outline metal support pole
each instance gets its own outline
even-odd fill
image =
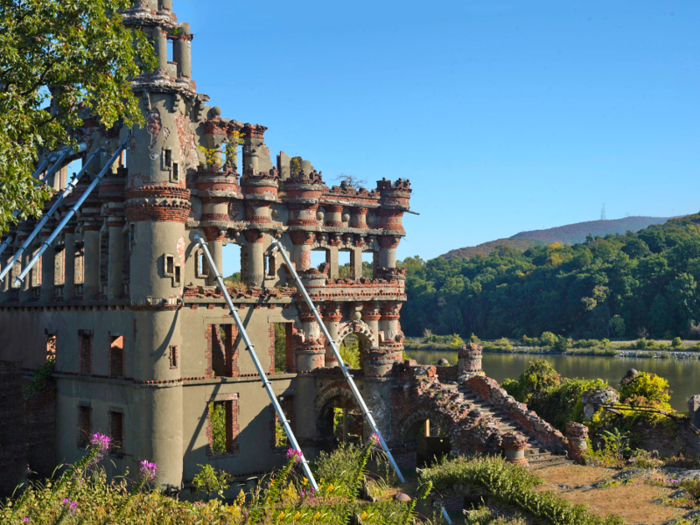
[[[41,161],[32,175],[33,178],[44,181],[44,179],[39,179],[40,176],[48,164],[48,163],[53,161],[59,156],[63,155],[61,161],[72,152],[72,147],[64,147],[49,154]],[[8,234],[7,238],[0,245],[0,255],[2,254],[12,241],[12,237]],[[82,152],[86,150],[86,143],[79,143],[79,152]],[[20,213],[17,210],[13,212],[13,217],[15,217]],[[61,164],[55,163],[52,169]],[[46,173],[47,177],[51,172],[49,169]]]
[[[43,242],[41,247],[37,253],[22,271],[20,275],[14,280],[14,286],[19,286],[23,281],[27,274],[36,263],[66,225],[73,217],[82,204],[90,194],[99,184],[104,176],[119,157],[121,153],[126,147],[129,136],[118,147],[113,155],[81,196],[66,215],[46,241]]]
[[[311,300],[296,271],[282,245],[278,239],[272,238],[273,245],[281,254],[290,272],[293,276],[305,300],[329,343],[334,354],[338,362],[343,374],[363,413],[373,430],[378,437],[381,445],[385,452],[401,483],[405,483],[405,480],[374,420],[343,360],[339,352],[335,342],[331,337],[317,309]]]
[[[307,461],[298,443],[286,417],[272,389],[271,384],[254,350],[254,346],[250,340],[243,324],[234,305],[213,259],[208,249],[206,241],[199,236],[195,236],[195,239],[201,247],[206,255],[209,267],[215,274],[217,282],[223,294],[248,351],[261,378],[265,389],[282,424],[291,444],[293,449],[301,453],[301,459],[302,467],[306,476],[314,490],[318,490],[318,486]]]
[[[98,148],[90,157],[80,171],[71,181],[57,199],[47,213],[45,213],[30,235],[18,250],[12,259],[0,273],[0,282],[2,282],[17,260],[19,260],[24,252],[31,244],[36,236],[42,229],[55,212],[59,209],[65,199],[74,189],[78,183],[80,178],[92,162],[104,148]]]

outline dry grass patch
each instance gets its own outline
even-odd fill
[[[650,525],[659,525],[687,512],[687,509],[680,509],[655,503],[659,499],[670,495],[673,490],[643,483],[643,478],[636,478],[626,485],[610,486],[598,488],[576,488],[589,486],[608,477],[617,472],[613,469],[572,465],[553,467],[536,471],[536,474],[544,480],[544,484],[536,489],[551,491],[575,504],[587,504],[590,511],[600,516],[615,514],[625,519],[629,525],[643,524]]]

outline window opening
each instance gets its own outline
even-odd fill
[[[210,402],[208,405],[209,427],[209,446],[210,454],[232,454],[238,452],[237,436],[238,430],[237,416],[238,408],[238,402],[237,397],[231,400],[216,402]]]
[[[292,343],[291,330],[293,323],[273,323],[274,347],[274,372],[277,373],[293,372],[288,359],[288,345]]]
[[[234,377],[238,376],[237,358],[238,357],[235,344],[238,333],[237,328],[231,324],[213,324],[209,326],[208,336],[209,354],[211,361],[211,368],[213,377]]]
[[[172,165],[172,150],[168,149],[164,149],[164,167],[169,169]]]
[[[174,268],[175,271],[173,281],[173,285],[176,286],[181,286],[181,267],[182,266],[178,265]]]
[[[196,263],[195,272],[197,278],[204,278],[208,277],[208,265],[204,251],[198,250],[196,254],[195,265]]]
[[[113,411],[109,411],[109,424],[111,441],[110,442],[110,454],[122,454],[124,447],[124,430],[123,426],[124,414],[121,412]]]
[[[375,279],[374,252],[370,251],[362,251],[362,277],[369,279]]]
[[[174,274],[174,267],[175,265],[174,260],[174,256],[172,255],[167,255],[167,254],[163,257],[165,257],[165,265],[164,272],[166,276],[173,276]]]
[[[221,273],[227,288],[242,280],[242,249],[238,244],[232,243],[222,246],[222,264]],[[262,268],[256,272],[252,272],[260,274],[263,270]]]
[[[311,251],[311,261],[310,263],[312,268],[319,269],[320,265],[327,262],[327,250],[323,249],[317,249]]]
[[[117,378],[124,377],[124,336],[110,336],[109,363],[110,361],[110,377]]]
[[[91,431],[91,408],[86,406],[78,406],[78,427],[77,446],[80,448],[87,448],[90,441]]]
[[[266,256],[266,275],[269,277],[275,277],[277,271],[276,258],[274,254]]]
[[[269,406],[272,415],[271,424],[271,430],[272,434],[271,445],[273,449],[282,450],[287,450],[290,446],[289,440],[279,416],[272,405]],[[278,400],[284,414],[293,430],[295,429],[295,413],[294,396],[279,396]]]
[[[362,346],[358,337],[352,334],[350,334],[344,338],[338,350],[343,360],[347,367],[357,369],[362,368]]]
[[[338,278],[343,279],[350,279],[354,277],[351,262],[351,251],[347,250],[339,250],[338,261],[339,269],[338,274]]]
[[[178,367],[178,350],[177,346],[169,346],[169,351],[170,369],[177,369]]]
[[[177,182],[180,180],[179,165],[176,161],[172,166],[172,180],[173,182]]]
[[[109,248],[109,239],[108,234],[102,233],[100,236],[100,282],[102,285],[106,285],[108,281]]]
[[[56,334],[46,334],[46,360],[55,359],[56,357],[56,345],[57,341],[56,338]]]
[[[79,374],[84,375],[90,375],[92,372],[92,347],[93,333],[89,330],[79,330],[78,334],[79,342]]]

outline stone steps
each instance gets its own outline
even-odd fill
[[[479,397],[467,388],[460,386],[457,390],[463,398],[470,403],[483,413],[492,417],[498,422],[498,426],[501,431],[505,433],[510,432],[519,432],[525,435],[528,441],[528,446],[525,450],[525,456],[527,459],[529,467],[535,470],[561,465],[574,464],[566,455],[558,455],[548,451],[540,446],[538,442],[533,438],[524,433],[519,424],[506,415],[503,411],[495,407]]]

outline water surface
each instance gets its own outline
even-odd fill
[[[607,380],[610,385],[618,388],[620,380],[630,368],[656,374],[668,380],[672,391],[671,400],[672,407],[680,411],[687,411],[686,401],[689,397],[700,393],[700,361],[695,359],[682,360],[651,358],[596,356],[569,356],[540,354],[511,354],[483,353],[483,368],[486,375],[500,382],[507,378],[517,379],[532,360],[545,359],[564,377],[576,377],[589,379],[598,378]],[[457,351],[449,351],[409,350],[405,353],[422,364],[436,364],[439,359],[446,358],[453,365],[457,363]]]

